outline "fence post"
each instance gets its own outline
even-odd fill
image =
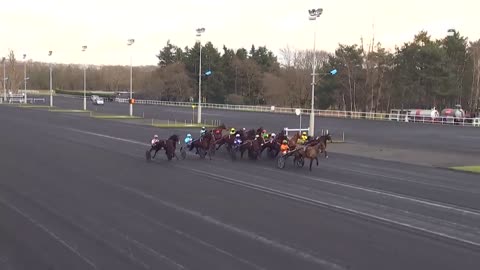
[[[345,134],[343,130],[342,135],[342,142],[345,142]]]

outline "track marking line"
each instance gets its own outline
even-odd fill
[[[344,183],[321,177],[312,177],[304,175],[295,175],[295,177],[301,177],[313,181],[325,183],[335,185],[352,189],[360,190],[366,192],[394,198],[426,205],[428,206],[446,209],[452,211],[457,212],[463,215],[471,215],[476,217],[480,217],[480,212],[464,209],[446,204],[442,204],[410,197],[394,193],[370,188],[362,187],[357,185],[349,184]],[[271,171],[275,171],[275,169],[265,168],[267,170]],[[294,174],[288,172],[284,172],[292,175]]]
[[[86,257],[81,254],[72,246],[58,236],[53,232],[50,230],[45,226],[23,211],[2,198],[1,196],[0,198],[0,202],[26,219],[49,235],[58,242],[74,254],[78,256],[80,258],[92,268],[94,269],[98,269],[94,262],[93,262]]]
[[[159,221],[154,218],[150,217],[143,213],[139,211],[133,209],[125,208],[137,216],[141,217],[154,224],[164,229],[175,233],[191,241],[196,242],[203,246],[210,248],[222,254],[232,258],[245,264],[251,267],[259,270],[263,270],[265,269],[245,259],[238,257],[233,254],[218,247],[210,243],[200,239],[185,232],[172,227],[163,223]]]
[[[439,232],[430,231],[429,229],[423,228],[406,223],[352,209],[324,202],[289,193],[266,187],[246,182],[199,170],[193,169],[186,167],[178,166],[185,169],[196,172],[212,178],[253,189],[278,196],[316,205],[340,210],[340,211],[377,220],[391,224],[395,224],[401,226],[414,230],[438,236],[479,247],[480,247],[480,242],[476,242]],[[453,207],[398,195],[371,189],[351,185],[337,182],[326,179],[322,180],[315,178],[304,176],[300,176],[311,180],[328,183],[335,185],[366,191],[370,193],[378,194],[412,201],[436,207],[448,209],[462,213],[468,213],[476,216],[480,216],[480,213]],[[107,135],[70,128],[69,130],[71,130],[82,133],[111,139],[121,141],[148,146],[147,144],[132,140],[115,137]],[[156,200],[155,197],[134,189],[130,190],[129,187],[122,186],[122,188],[138,194],[139,195],[145,198]],[[270,169],[265,167],[262,169],[278,172],[278,170]],[[197,212],[192,212],[192,215],[197,215]],[[188,212],[191,210],[180,208]],[[198,213],[199,217],[205,217]]]
[[[480,248],[480,242],[476,242],[450,235],[441,232],[433,231],[427,228],[424,228],[387,218],[357,210],[333,204],[321,201],[286,192],[250,183],[239,180],[200,170],[184,167],[184,169],[195,171],[202,175],[209,177],[213,179],[252,189],[264,192],[265,193],[274,195],[310,204],[339,210],[343,212],[366,217],[376,220],[382,221],[386,223],[398,225],[414,230],[423,232],[429,234],[435,235],[460,242],[475,246]]]
[[[147,199],[182,213],[192,216],[205,222],[222,228],[226,230],[240,235],[255,241],[257,241],[266,245],[283,251],[288,254],[296,256],[308,261],[328,268],[329,269],[346,269],[329,261],[327,261],[316,257],[308,253],[289,246],[267,238],[250,231],[237,227],[233,225],[224,223],[210,216],[205,215],[199,212],[185,208],[170,202],[165,201],[147,193],[128,186],[110,182],[99,177],[96,177],[99,181],[136,195],[145,199]]]
[[[81,130],[73,128],[67,128],[67,130],[69,130],[80,133],[96,136],[110,139],[120,141],[126,142],[139,145],[146,146],[150,146],[149,144],[140,142],[138,141],[127,139],[116,137],[98,133]]]

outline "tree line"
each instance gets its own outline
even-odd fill
[[[388,111],[394,108],[442,108],[460,104],[472,111],[478,111],[480,94],[480,40],[471,43],[457,31],[451,31],[451,35],[434,41],[426,31],[420,31],[413,39],[390,52],[373,39],[365,42],[362,38],[359,43],[350,45],[340,44],[334,53],[315,51],[317,78],[315,88],[315,108],[359,111]],[[133,86],[136,98],[148,98],[175,101],[197,100],[200,48],[202,57],[202,95],[206,102],[219,103],[283,106],[309,108],[312,79],[313,50],[298,50],[287,47],[280,51],[281,62],[276,55],[265,46],[235,49],[223,46],[220,50],[210,42],[204,44],[196,43],[191,47],[181,48],[168,41],[156,56],[158,62],[157,66],[134,67]],[[129,87],[129,66],[87,66],[87,90],[127,91]],[[83,89],[83,65],[54,64],[54,89],[71,90]],[[28,89],[49,89],[49,65],[45,63],[27,62]],[[5,60],[7,72],[7,88],[15,91],[23,88],[23,63],[16,60],[12,50]],[[333,69],[337,69],[335,76],[328,73]]]

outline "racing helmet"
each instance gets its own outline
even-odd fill
[[[205,130],[206,128],[204,126],[200,129]]]
[[[231,128],[230,131],[231,135],[232,134],[236,132],[235,128]]]
[[[303,133],[302,131],[302,135],[305,136],[308,134],[304,131]]]
[[[287,144],[288,143],[287,140],[283,140],[283,144]]]
[[[255,138],[259,138],[260,137],[257,133],[255,137]]]
[[[272,132],[271,137],[275,137],[276,135],[277,134],[273,133]]]
[[[265,129],[261,132],[263,133],[266,133],[267,131]]]
[[[154,138],[158,138],[158,135],[154,135]]]
[[[188,139],[189,138],[193,136],[191,134],[187,134]]]
[[[236,138],[240,138],[240,134],[236,134],[235,138],[236,136]]]

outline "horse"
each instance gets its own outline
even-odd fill
[[[220,139],[215,141],[215,144],[218,145],[216,149],[217,150],[219,150],[222,145],[226,144],[226,145],[228,152],[231,148],[231,147],[233,144],[235,137],[236,134],[229,134],[224,136]]]
[[[215,151],[215,140],[211,132],[207,131],[203,137],[199,139],[192,142],[190,146],[189,151],[192,151],[195,147],[197,151],[201,158],[205,158],[205,154],[208,154],[210,160],[212,159],[211,156],[212,151]]]
[[[318,160],[318,156],[320,153],[324,153],[326,159],[328,156],[326,149],[327,145],[327,141],[333,142],[332,141],[331,135],[327,133],[326,135],[321,135],[323,136],[318,137],[314,140],[307,146],[303,149],[298,150],[298,156],[294,156],[294,163],[295,163],[301,155],[304,159],[306,158],[310,159],[310,160],[309,170],[311,171],[312,164],[314,158],[316,161],[317,166],[319,165]]]
[[[296,133],[293,137],[288,140],[288,145],[290,149],[290,151],[294,150],[296,148],[298,139],[301,137],[300,133]]]
[[[243,138],[241,136],[242,141],[252,140],[255,139],[256,134],[257,135],[255,130],[253,129],[251,129],[247,131]]]
[[[330,134],[328,133],[325,135],[323,135],[318,138],[318,142],[320,145],[321,154],[322,153],[324,153],[324,157],[327,158],[328,158],[328,154],[326,150],[327,146],[327,141],[331,141],[329,142],[333,143],[333,141]]]
[[[249,158],[253,160],[257,160],[260,157],[261,151],[262,138],[258,137],[252,140],[248,140],[243,143],[240,147],[241,157],[242,158],[245,151],[249,152],[248,153]]]
[[[153,159],[155,159],[157,152],[161,150],[162,149],[166,149],[166,141],[164,140],[159,140],[158,142],[151,146],[150,150],[148,151],[150,156],[151,154],[151,152],[155,150],[155,152],[152,158]]]
[[[174,134],[167,139],[165,143],[165,149],[167,158],[170,162],[174,156],[178,161],[178,157],[177,157],[175,152],[176,150],[176,145],[178,144],[179,140],[179,136],[175,134]]]
[[[221,139],[222,139],[222,134],[223,130],[226,130],[226,128],[225,124],[223,124],[221,125],[216,128],[211,130],[211,131],[213,134],[215,140],[217,141]]]
[[[264,150],[268,148],[269,149],[268,151],[269,157],[273,159],[277,156],[280,151],[280,146],[286,137],[284,131],[282,131],[277,134],[275,138],[275,139],[266,141],[261,145],[262,149],[261,147],[260,155],[262,154]]]

